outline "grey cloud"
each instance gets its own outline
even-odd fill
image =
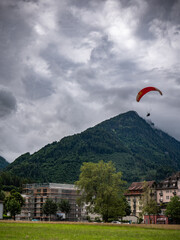
[[[166,23],[163,27],[162,31],[163,30],[165,34],[167,34],[168,28],[168,22],[171,22],[172,24],[176,24],[180,23],[180,5],[178,0],[171,0],[173,1],[165,0],[167,1],[161,0],[148,0],[144,1],[147,3],[148,7],[139,20],[138,28],[136,32],[137,36],[141,38],[146,40],[151,39],[155,39],[155,37],[151,31],[149,31],[151,24],[151,23],[154,19],[158,19]],[[127,1],[129,5],[138,4],[135,2],[131,1]],[[125,7],[128,4],[126,3]]]
[[[16,100],[12,93],[8,91],[4,90],[0,90],[0,117],[5,117],[11,113],[16,110],[17,106]]]
[[[55,90],[54,89],[51,81],[40,76],[39,76],[36,74],[29,71],[27,71],[27,75],[26,76],[23,80],[24,86],[25,86],[26,94],[28,98],[33,100],[37,100],[44,97],[47,97],[54,93]]]
[[[17,3],[10,1],[3,1],[3,4],[0,5],[0,41],[0,49],[1,53],[0,62],[0,69],[1,75],[0,79],[1,83],[5,84],[5,85],[13,81],[15,77],[19,75],[20,70],[22,66],[19,65],[20,61],[21,61],[20,57],[21,51],[26,45],[29,38],[31,34],[31,29],[24,18],[23,14],[19,8]]]
[[[63,77],[64,77],[64,80],[67,78],[65,77],[67,72],[68,71],[77,67],[81,65],[80,64],[76,64],[69,60],[63,56],[58,52],[58,46],[54,44],[50,44],[46,47],[48,48],[43,49],[40,54],[42,58],[46,60],[51,71],[52,71],[56,78]]]
[[[65,11],[60,15],[59,20],[59,28],[62,32],[64,34],[68,37],[73,38],[73,37],[77,37],[81,36],[82,37],[86,37],[91,29],[92,29],[91,27],[86,25],[81,21],[80,20],[77,16],[72,15],[71,11],[70,10],[72,9],[67,9],[67,11]],[[77,42],[78,44],[78,41]]]
[[[117,102],[123,102],[125,103],[131,101],[134,96],[136,96],[137,89],[135,88],[137,87],[127,87],[129,86],[123,87],[112,87],[107,89],[102,86],[100,87],[102,88],[96,89],[95,88],[91,95],[91,98],[96,100],[96,99],[100,101],[104,104],[104,106],[106,109],[110,106],[114,105],[115,106]]]
[[[110,58],[113,58],[113,54],[111,52],[112,46],[113,48],[113,43],[110,41],[109,40],[107,35],[103,35],[99,41],[98,44],[98,46],[93,49],[91,53],[91,61],[93,62],[100,61],[104,60],[102,61],[106,61]]]
[[[70,95],[68,93],[64,93],[63,97],[61,98],[57,104],[56,109],[57,113],[56,114],[56,118],[60,121],[64,122],[75,129],[77,131],[79,131],[79,129],[83,129],[84,125],[86,125],[88,120],[92,118],[88,115],[86,106],[81,103],[78,98],[74,98]],[[82,121],[79,120],[81,119]]]
[[[177,84],[180,85],[180,78],[177,78],[176,81]]]

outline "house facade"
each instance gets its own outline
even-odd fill
[[[52,215],[51,218],[52,220],[56,220],[61,216],[69,221],[78,221],[82,219],[83,213],[82,209],[77,205],[76,200],[79,195],[78,194],[75,185],[70,184],[48,183],[39,184],[41,183],[35,183],[33,184],[26,184],[23,186],[23,190],[22,195],[25,200],[25,205],[22,207],[21,214],[16,217],[17,220],[30,220],[35,219],[39,220],[48,221],[50,217],[43,213],[42,209],[47,199],[51,199],[55,202],[57,203],[64,199],[69,201],[71,208],[71,209],[67,216],[63,215],[65,214],[58,211],[56,215]]]
[[[180,171],[167,178],[163,181],[162,181],[158,184],[157,185],[157,203],[160,204],[166,204],[170,201],[173,196],[179,196],[180,198]]]
[[[155,181],[148,181],[146,182],[133,182],[128,189],[128,190],[125,194],[125,196],[131,208],[131,215],[134,216],[139,217],[137,218],[142,217],[142,215],[143,201],[142,201],[145,184],[149,187],[150,191],[149,193],[154,200],[156,200],[156,185]]]

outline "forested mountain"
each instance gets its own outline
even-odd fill
[[[0,171],[6,167],[6,165],[7,167],[9,163],[2,157],[0,155]]]
[[[156,129],[153,125],[148,123],[143,119],[134,111],[129,111],[129,112],[122,114],[101,123],[81,133],[66,137],[58,142],[54,142],[44,147],[37,152],[31,155],[27,153],[18,158],[5,169],[8,171],[19,176],[32,178],[34,181],[43,182],[49,182],[72,183],[77,180],[80,172],[80,168],[83,162],[98,162],[99,160],[110,161],[114,162],[117,171],[122,171],[123,175],[123,179],[129,182],[145,180],[161,180],[176,171],[180,170],[180,142],[176,140],[167,134],[160,130]]]

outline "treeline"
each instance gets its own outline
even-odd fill
[[[22,192],[22,185],[27,183],[31,183],[32,181],[31,179],[23,178],[19,177],[8,172],[1,172],[0,175],[0,190],[7,191],[9,191],[14,190],[18,192]]]

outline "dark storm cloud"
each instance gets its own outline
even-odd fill
[[[0,118],[5,117],[11,113],[16,110],[17,105],[16,100],[12,93],[8,91],[4,90],[0,90]]]

